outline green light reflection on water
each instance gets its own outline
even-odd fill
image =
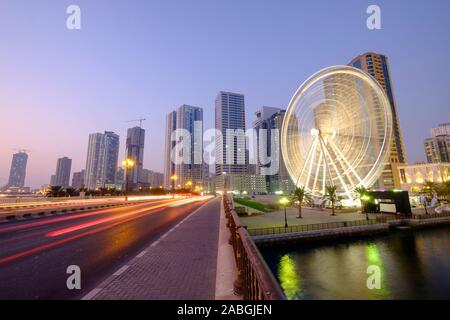
[[[381,289],[371,289],[367,288],[368,294],[369,294],[369,298],[374,299],[383,299],[390,298],[391,293],[388,287],[385,270],[382,258],[379,250],[376,244],[372,243],[367,243],[365,249],[366,249],[367,267],[371,265],[375,265],[379,267],[381,274]],[[369,277],[369,273],[367,276]]]
[[[278,276],[280,284],[287,298],[290,300],[299,298],[301,291],[301,279],[296,267],[295,261],[287,254],[280,258],[278,266]]]

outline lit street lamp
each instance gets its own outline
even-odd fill
[[[289,199],[285,197],[282,197],[279,201],[282,206],[284,206],[285,222],[285,228],[289,227],[288,226],[287,219],[287,210],[286,208],[289,203]]]
[[[128,187],[129,189],[128,182],[128,169],[131,169],[134,165],[134,161],[131,159],[127,158],[127,159],[123,161],[123,165],[125,168],[125,201],[128,201]]]

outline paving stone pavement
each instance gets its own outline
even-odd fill
[[[210,201],[201,207],[171,231],[166,236],[150,246],[105,281],[85,297],[85,299],[107,300],[114,299],[126,300],[131,299],[139,299],[164,300],[168,299],[181,300],[203,300],[214,299],[215,293],[220,211],[220,197]]]

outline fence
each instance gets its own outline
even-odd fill
[[[245,300],[282,300],[286,299],[278,283],[271,272],[250,236],[245,227],[241,225],[231,200],[226,194],[223,199],[223,203],[227,220],[227,225],[230,230],[231,235],[230,239],[230,243],[233,247],[238,273],[238,278],[235,283],[235,292],[242,295]]]
[[[418,214],[412,215],[413,220],[414,219],[418,219],[420,220],[424,219],[439,218],[446,217],[450,217],[450,212],[443,212],[441,213],[434,213],[424,214],[416,215]]]
[[[268,235],[285,233],[302,232],[319,230],[340,228],[371,225],[375,224],[386,223],[386,219],[383,217],[376,218],[378,219],[363,220],[345,221],[315,224],[297,225],[285,227],[273,227],[267,228],[249,229],[248,233],[252,236]]]

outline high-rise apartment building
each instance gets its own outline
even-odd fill
[[[221,175],[225,172],[227,174],[247,174],[245,130],[245,104],[244,95],[230,92],[219,92],[215,101],[215,128],[221,132],[221,136],[216,136],[216,176]]]
[[[124,185],[125,179],[124,181],[125,175],[125,171],[122,167],[118,167],[116,172],[116,176],[115,187],[117,190],[122,190],[124,189]]]
[[[255,113],[256,118],[252,125],[255,130],[257,141],[256,146],[256,150],[258,161],[256,168],[256,174],[265,176],[267,188],[267,192],[276,192],[281,190],[285,193],[290,193],[294,187],[284,163],[281,151],[281,130],[284,117],[286,111],[281,109],[263,106],[260,110]],[[266,130],[266,134],[262,134],[261,129]]]
[[[194,185],[202,185],[203,181],[203,109],[201,108],[183,104],[176,111],[176,122],[177,134],[176,138],[177,146],[182,146],[181,150],[176,149],[178,153],[177,155],[181,163],[175,164],[175,173],[178,179],[176,183],[184,187],[189,181]],[[190,143],[180,143],[185,139]]]
[[[244,95],[235,93],[221,91],[217,95],[215,101],[215,127],[221,134],[216,134],[215,141],[216,162],[215,167],[216,176],[215,185],[217,190],[233,189],[240,188],[241,183],[237,183],[248,176],[248,160],[249,154],[246,149],[245,124],[245,102]]]
[[[58,158],[57,163],[55,177],[55,182],[54,182],[56,186],[68,187],[70,182],[70,175],[71,171],[72,159],[71,159],[67,157]]]
[[[164,166],[164,188],[168,189],[172,189],[172,182],[171,178],[175,173],[175,164],[172,158],[171,154],[176,144],[176,140],[172,138],[172,134],[175,134],[177,118],[177,114],[175,110],[166,115],[165,147]]]
[[[446,123],[442,124],[439,124],[438,127],[433,128],[430,130],[431,134],[431,137],[443,136],[448,135],[446,136],[450,136],[450,123]]]
[[[119,144],[119,136],[113,132],[107,131],[103,134],[102,144],[100,145],[99,172],[98,184],[106,188],[115,188],[115,184],[116,174],[118,164]]]
[[[81,171],[73,173],[72,182],[72,187],[76,189],[79,189],[84,188],[84,180],[85,170],[81,170]]]
[[[425,139],[424,144],[425,151],[428,163],[433,163],[450,162],[450,123],[441,124],[437,127],[431,129],[431,138]]]
[[[119,136],[112,132],[106,131],[104,134],[100,133],[94,133],[89,135],[88,151],[87,156],[84,182],[86,189],[93,190],[102,187],[114,187],[117,167],[119,147]]]
[[[153,188],[159,188],[163,186],[164,180],[164,175],[165,174],[146,169],[143,169],[143,180],[146,185],[146,187]]]
[[[128,129],[127,133],[126,146],[126,155],[127,159],[131,159],[134,164],[132,168],[127,169],[128,186],[131,190],[142,186],[143,182],[142,177],[143,164],[144,152],[145,134],[145,130],[140,127],[134,127]]]
[[[398,174],[397,165],[400,163],[406,163],[406,156],[397,109],[388,59],[386,56],[371,52],[367,52],[353,59],[349,64],[349,65],[364,71],[376,79],[384,90],[389,101],[393,118],[392,143],[390,152],[389,163],[386,163],[381,176],[375,186],[382,189],[387,189],[400,188],[400,178]]]
[[[12,187],[23,188],[25,184],[26,170],[28,156],[26,152],[21,150],[13,155],[7,187]]]

